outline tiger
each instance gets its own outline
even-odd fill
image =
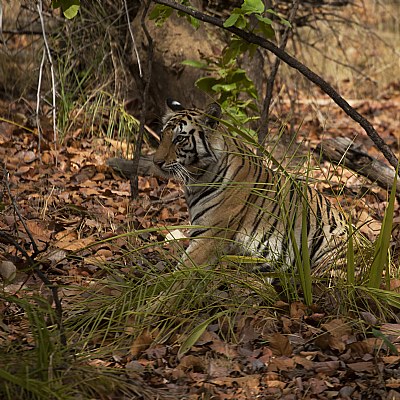
[[[177,100],[167,100],[168,111],[163,118],[159,146],[153,156],[153,163],[165,173],[175,177],[183,183],[185,197],[188,207],[190,223],[193,227],[190,231],[190,243],[181,261],[184,266],[196,265],[203,266],[216,264],[222,255],[248,255],[263,261],[260,269],[272,272],[280,268],[296,267],[296,253],[302,255],[305,246],[301,244],[305,232],[307,236],[307,248],[311,269],[332,263],[344,253],[349,233],[348,221],[343,212],[334,207],[328,199],[302,179],[295,178],[284,172],[273,169],[246,144],[241,137],[232,133],[221,121],[222,109],[217,103],[212,103],[204,110],[192,108],[186,110]]]

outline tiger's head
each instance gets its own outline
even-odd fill
[[[159,146],[153,157],[154,162],[163,170],[185,182],[196,176],[201,175],[213,163],[217,162],[217,156],[216,152],[219,146],[215,145],[217,140],[215,132],[221,113],[221,109],[219,105],[215,103],[212,104],[204,111],[196,109],[185,109],[179,102],[172,100],[167,100],[167,104],[171,111],[166,114],[163,119],[163,127],[161,133],[161,141]]]

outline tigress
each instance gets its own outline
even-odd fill
[[[194,226],[190,234],[191,241],[183,260],[184,265],[211,265],[222,255],[249,255],[264,259],[268,270],[293,266],[297,255],[303,253],[302,236],[306,231],[310,264],[312,268],[328,263],[333,263],[346,245],[348,234],[348,223],[343,213],[332,207],[329,200],[302,180],[293,178],[284,172],[278,172],[267,167],[262,158],[258,157],[240,137],[234,135],[220,123],[221,107],[214,102],[206,110],[186,109],[178,102],[170,100],[166,102],[171,110],[164,116],[160,144],[153,157],[154,163],[163,171],[183,181],[185,196],[189,210],[190,222]]]

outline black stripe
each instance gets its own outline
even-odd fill
[[[209,230],[209,228],[206,228],[202,229],[196,229],[190,230],[190,238],[197,237],[203,234]]]
[[[315,231],[313,235],[312,241],[312,245],[310,251],[310,257],[313,261],[313,263],[317,263],[317,259],[315,258],[320,250],[325,238],[323,229],[325,225],[322,218],[322,213],[321,209],[325,199],[322,196],[320,192],[316,192],[317,195],[315,200],[317,208],[316,215]]]
[[[198,213],[194,216],[192,216],[191,221],[191,223],[195,225],[194,221],[195,221],[200,218],[209,211],[214,208],[218,206],[220,204],[218,203],[214,204],[213,204],[208,207],[204,208]]]
[[[208,155],[215,157],[214,153],[211,150],[207,140],[206,139],[205,134],[203,130],[199,130],[199,137],[203,145],[203,146],[206,150]]]

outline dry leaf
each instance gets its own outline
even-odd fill
[[[71,241],[68,240],[69,236],[65,240],[61,240],[55,243],[55,246],[61,249],[65,250],[74,251],[81,250],[85,248],[91,244],[95,242],[95,240],[93,237],[89,237],[80,239],[75,239]]]
[[[279,356],[288,356],[292,355],[292,351],[293,351],[292,347],[287,337],[279,333],[275,333],[273,334],[268,336],[269,346],[271,349],[274,355]]]
[[[291,358],[282,356],[280,357],[272,358],[269,364],[271,366],[272,370],[275,370],[275,366],[278,371],[288,371],[294,368],[295,366],[295,362],[293,358]]]
[[[314,366],[315,372],[320,373],[326,374],[330,374],[338,370],[340,366],[340,362],[338,361],[325,361],[323,362],[314,362]]]
[[[348,324],[344,323],[342,319],[336,318],[338,319],[334,319],[327,323],[322,324],[321,327],[328,332],[333,336],[337,338],[342,338],[342,337],[351,335],[352,331],[351,327]]]
[[[41,240],[47,243],[50,239],[51,233],[47,228],[46,223],[42,221],[28,220],[26,224],[29,230],[32,234],[35,239]]]
[[[382,357],[382,361],[383,360],[385,364],[396,364],[400,363],[400,356],[386,356]]]
[[[218,354],[222,354],[228,358],[233,358],[237,356],[237,346],[232,344],[227,343],[221,340],[214,340],[213,343],[209,345],[210,348]]]
[[[371,373],[375,371],[375,367],[373,362],[369,361],[365,361],[367,362],[362,362],[350,363],[346,365],[351,369],[356,372],[367,372]]]
[[[400,388],[400,379],[393,378],[389,378],[386,382],[386,387],[395,388]],[[398,398],[396,397],[389,397],[388,395],[387,399],[389,400],[393,400]],[[397,393],[399,397],[400,399],[400,394]]]
[[[284,382],[277,380],[269,380],[264,382],[264,384],[269,388],[278,388],[282,390],[286,387],[287,384]]]
[[[293,358],[294,362],[299,365],[300,365],[308,371],[313,369],[314,367],[314,361],[311,360],[305,357],[302,357],[298,355],[295,355]]]
[[[139,354],[145,350],[152,344],[153,340],[153,336],[149,330],[145,330],[135,339],[130,348],[130,353],[133,357],[137,357]]]
[[[260,375],[256,374],[252,375],[248,375],[243,377],[221,377],[215,378],[210,380],[211,383],[221,386],[225,386],[231,387],[236,384],[240,387],[258,391],[258,389],[260,382]]]
[[[180,362],[177,368],[187,371],[189,370],[197,372],[205,372],[206,370],[206,361],[201,357],[193,355],[184,355],[180,360]]]
[[[311,393],[317,395],[322,393],[328,389],[328,387],[324,381],[320,379],[312,378],[310,378],[308,382],[308,383]]]
[[[344,352],[346,347],[346,345],[344,341],[341,338],[333,336],[330,334],[328,334],[328,344],[331,349],[337,350],[340,352]]]
[[[358,342],[350,343],[349,346],[351,350],[352,355],[359,357],[363,357],[366,354],[371,354],[375,353],[378,349],[382,348],[383,343],[382,339],[377,338],[373,338],[371,337]]]
[[[387,323],[389,324],[384,324],[382,325],[380,331],[381,329],[382,334],[389,336],[391,341],[396,342],[400,341],[400,324],[391,324]]]
[[[294,302],[290,304],[290,317],[293,318],[298,319],[304,317],[306,314],[307,307],[302,303],[300,302]]]

